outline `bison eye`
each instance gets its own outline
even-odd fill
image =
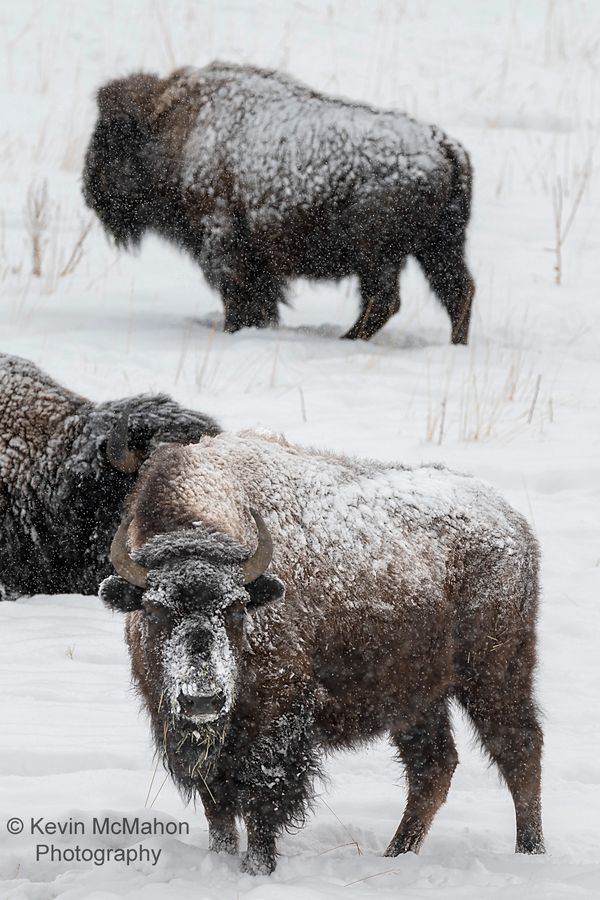
[[[170,620],[170,613],[163,605],[147,601],[142,604],[145,619],[155,626],[166,626]]]
[[[246,616],[246,604],[244,601],[240,601],[233,604],[229,607],[228,612],[229,618],[234,622],[238,623],[244,620]]]

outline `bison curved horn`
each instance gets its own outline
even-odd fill
[[[138,452],[131,450],[128,446],[128,414],[125,412],[120,416],[110,432],[107,442],[106,453],[109,462],[114,468],[123,473],[130,474],[136,472],[139,468],[142,462],[142,457]]]
[[[145,589],[147,586],[147,570],[142,566],[131,559],[127,546],[127,535],[131,518],[122,521],[112,541],[110,553],[110,558],[115,571],[132,585]]]
[[[253,555],[244,563],[242,568],[243,576],[243,583],[248,584],[254,581],[265,572],[271,560],[273,551],[273,544],[271,536],[265,523],[259,513],[252,509],[249,510],[256,524],[258,535],[258,542],[257,547]]]

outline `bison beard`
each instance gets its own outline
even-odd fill
[[[100,594],[110,608],[128,611],[127,636],[135,682],[151,717],[156,744],[186,797],[201,796],[209,824],[211,849],[237,852],[236,818],[242,817],[249,832],[245,871],[269,873],[276,865],[276,839],[282,829],[302,823],[322,754],[388,733],[407,772],[408,796],[404,816],[386,851],[389,855],[418,850],[448,791],[457,760],[448,708],[454,699],[466,710],[486,752],[499,768],[515,804],[518,852],[543,852],[540,800],[542,733],[533,696],[539,551],[526,522],[487,485],[436,466],[412,468],[343,458],[250,433],[203,439],[197,447],[161,447],[144,469],[127,503],[127,517],[118,537],[126,552],[113,555],[119,573],[104,582]],[[273,570],[286,586],[283,598],[278,578],[266,571],[245,587],[242,572],[256,539],[250,509],[259,507],[273,539]],[[149,499],[160,495],[165,503],[149,512]],[[225,697],[209,714],[211,699]]]
[[[164,80],[143,72],[106,84],[98,93],[98,119],[86,155],[83,177],[85,201],[97,214],[107,232],[122,246],[137,246],[147,230],[157,233],[193,255],[211,286],[219,292],[225,308],[225,330],[276,324],[288,281],[295,278],[336,279],[358,275],[361,299],[360,317],[344,337],[370,339],[400,308],[398,278],[408,256],[414,255],[451,319],[453,343],[467,343],[474,285],[465,261],[466,230],[470,215],[472,173],[468,156],[461,146],[435,127],[420,123],[399,112],[380,110],[315,93],[283,74],[215,62],[202,69],[180,69]]]

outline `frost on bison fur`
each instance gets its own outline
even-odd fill
[[[388,733],[407,772],[408,798],[404,816],[386,851],[389,856],[418,849],[447,793],[457,761],[448,708],[456,700],[468,714],[485,750],[497,765],[513,796],[516,814],[516,851],[543,852],[540,798],[542,734],[533,697],[538,593],[538,546],[526,522],[490,486],[438,466],[409,467],[356,460],[289,445],[282,441],[251,433],[204,438],[197,446],[159,448],[140,475],[112,548],[117,573],[102,584],[101,596],[110,607],[129,612],[127,631],[134,678],[150,714],[157,746],[184,795],[203,799],[213,849],[237,852],[236,817],[244,819],[248,834],[247,872],[270,872],[276,864],[276,838],[284,828],[302,822],[322,753]]]
[[[30,361],[0,353],[0,506],[2,513],[2,540],[0,544],[0,600],[38,593],[96,593],[100,582],[111,571],[109,552],[111,539],[122,513],[122,503],[133,485],[139,465],[160,441],[195,442],[205,434],[217,434],[218,426],[207,416],[181,407],[165,395],[143,396],[96,404],[60,386]]]
[[[224,302],[226,330],[275,324],[288,280],[299,277],[334,279],[357,274],[361,291],[361,315],[345,337],[369,339],[400,307],[398,277],[408,255],[415,256],[451,319],[453,343],[466,343],[474,285],[465,262],[465,233],[471,209],[471,167],[466,150],[436,127],[418,122],[400,112],[380,110],[316,93],[283,74],[215,62],[204,68],[183,68],[165,79],[141,73],[108,83],[98,91],[98,119],[84,162],[84,196],[119,245],[136,246],[149,229],[190,252]]]

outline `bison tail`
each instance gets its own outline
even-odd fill
[[[472,169],[468,154],[460,144],[444,135],[439,137],[439,145],[447,160],[450,169],[449,188],[445,205],[417,248],[415,254],[433,290],[448,312],[452,327],[451,341],[455,344],[467,344],[472,304],[475,286],[465,260],[466,229],[470,218],[472,189]]]
[[[469,221],[471,210],[473,172],[469,155],[462,145],[445,136],[441,146],[451,165],[452,171],[450,193],[448,204],[450,216],[457,230],[464,231]]]

